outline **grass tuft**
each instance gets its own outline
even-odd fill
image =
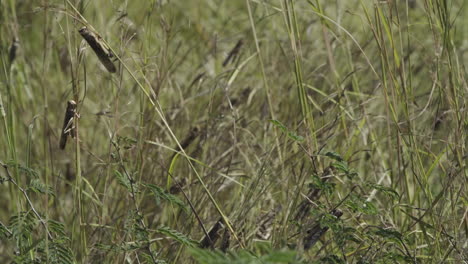
[[[82,1],[73,0],[33,2],[0,0],[0,189],[0,263],[462,263],[468,261],[467,159],[468,112],[467,57],[467,6],[463,0],[443,1],[422,0],[276,1],[249,0],[217,1]]]

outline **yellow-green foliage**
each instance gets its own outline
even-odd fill
[[[300,0],[229,0],[172,1],[168,0],[57,1],[0,0],[0,263],[399,263],[460,263],[468,258],[467,178],[468,93],[466,63],[468,59],[468,7],[463,0]],[[66,113],[68,100],[76,101],[77,109]],[[68,138],[64,151],[59,148],[60,137]]]

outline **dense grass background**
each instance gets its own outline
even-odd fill
[[[1,81],[0,86],[1,123],[0,144],[0,263],[305,263],[318,262],[341,263],[457,263],[468,262],[467,137],[468,125],[466,69],[468,58],[468,8],[463,0],[419,0],[265,1],[261,0],[153,1],[40,1],[0,0]],[[77,31],[85,25],[96,30],[116,54],[117,73],[109,74]],[[74,122],[78,136],[60,151],[59,142],[68,99],[78,102],[78,115]]]

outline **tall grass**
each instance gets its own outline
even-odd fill
[[[463,0],[325,1],[93,1],[0,1],[0,54],[2,71],[0,76],[0,189],[0,263],[315,263],[462,263],[468,261],[467,184],[468,87],[466,82],[467,40],[467,8]],[[113,52],[117,73],[109,73],[77,31],[84,26],[103,37],[99,40]],[[77,112],[70,124],[77,132],[62,151],[59,146],[67,100],[77,101]]]

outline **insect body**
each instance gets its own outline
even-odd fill
[[[15,59],[17,54],[17,50],[19,46],[19,40],[15,37],[13,40],[13,42],[10,47],[9,54],[9,58],[11,64]]]
[[[65,112],[65,116],[62,131],[59,145],[61,149],[65,149],[67,138],[69,135],[74,138],[76,135],[76,130],[74,124],[74,119],[77,117],[76,108],[77,105],[75,101],[71,100],[67,102],[67,108]]]
[[[230,62],[234,61],[237,56],[243,45],[243,41],[241,38],[236,44],[232,50],[230,51],[228,55],[224,61],[222,65],[223,67],[227,66]]]
[[[97,34],[91,31],[86,27],[82,27],[79,31],[81,35],[87,42],[91,47],[101,62],[106,68],[109,72],[114,73],[116,72],[116,68],[111,59],[114,56],[109,47],[103,42],[101,37]]]

